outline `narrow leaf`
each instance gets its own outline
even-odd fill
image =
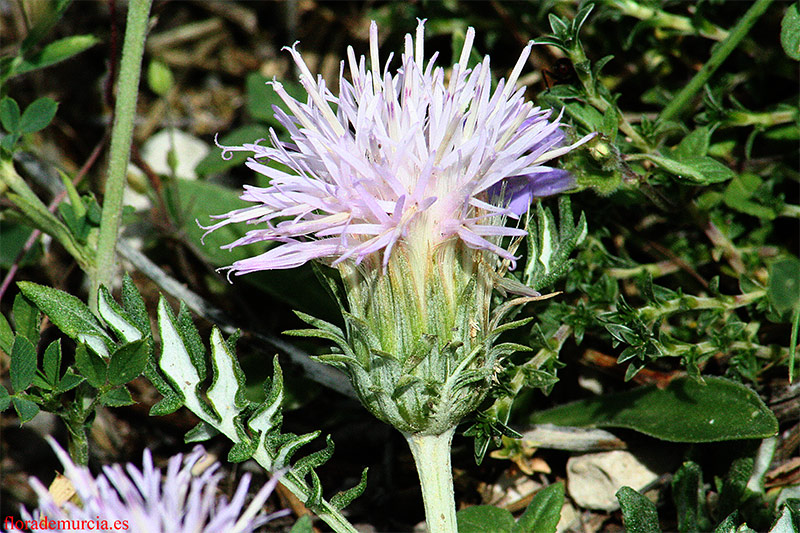
[[[7,96],[0,101],[0,125],[9,133],[13,133],[18,132],[21,113],[17,101]]]
[[[25,337],[35,346],[39,342],[41,316],[39,311],[33,303],[21,293],[15,297],[13,304],[13,315],[16,328],[16,334]]]
[[[10,374],[11,384],[15,393],[20,393],[29,387],[33,381],[36,372],[37,364],[36,350],[29,340],[23,336],[17,335],[15,338],[11,353],[10,370]]]
[[[56,340],[49,344],[44,353],[42,368],[47,381],[54,386],[57,386],[60,374],[61,358],[61,351],[60,340]]]
[[[655,505],[646,497],[629,487],[625,486],[617,491],[616,495],[620,503],[623,519],[623,523],[628,533],[662,533],[659,525],[657,511]]]
[[[89,384],[96,388],[102,387],[106,382],[106,377],[107,373],[105,361],[84,344],[80,343],[77,347],[75,353],[75,364],[82,377],[84,377]]]

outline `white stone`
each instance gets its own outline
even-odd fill
[[[615,494],[621,487],[628,486],[636,490],[641,490],[658,479],[659,475],[652,471],[628,451],[620,450],[586,454],[569,458],[567,465],[567,488],[571,497],[580,507],[594,510],[613,511],[619,507]]]

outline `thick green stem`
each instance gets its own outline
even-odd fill
[[[455,427],[440,435],[405,434],[408,443],[414,458],[419,477],[422,490],[428,533],[457,533],[456,513],[451,462],[451,445]]]
[[[135,117],[140,75],[149,14],[152,0],[130,0],[119,75],[117,96],[109,157],[108,175],[105,186],[102,215],[99,232],[96,264],[91,276],[89,306],[96,311],[97,297],[100,285],[109,285],[114,272],[116,243],[121,223],[122,204]]]
[[[751,28],[771,4],[772,0],[757,0],[736,24],[727,37],[716,46],[710,58],[690,81],[661,112],[659,120],[664,121],[673,119],[683,112],[691,100],[703,87],[718,68],[747,34]]]

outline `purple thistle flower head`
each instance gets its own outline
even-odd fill
[[[219,495],[218,485],[223,476],[217,472],[220,463],[215,463],[198,475],[193,475],[193,469],[199,466],[206,454],[199,444],[186,458],[179,454],[170,459],[164,474],[154,466],[150,451],[145,449],[141,471],[130,463],[123,469],[122,465],[105,466],[101,474],[94,478],[86,467],[75,465],[65,451],[54,440],[48,439],[64,467],[64,474],[75,489],[79,502],[57,502],[47,488],[34,478],[29,481],[39,498],[39,507],[31,513],[23,508],[21,514],[24,521],[36,521],[39,528],[55,531],[88,531],[108,530],[156,533],[249,533],[275,517],[286,515],[288,510],[266,515],[261,509],[277,483],[278,477],[274,477],[260,489],[248,506],[244,506],[250,481],[249,473],[244,475],[231,501]]]
[[[547,163],[590,139],[592,135],[566,146],[558,117],[550,121],[551,111],[532,105],[515,86],[533,44],[526,45],[509,77],[492,89],[489,56],[473,68],[467,67],[475,32],[469,27],[460,57],[447,78],[444,69],[436,66],[436,53],[426,61],[424,50],[424,21],[420,21],[414,37],[407,35],[397,70],[390,70],[391,56],[381,65],[378,50],[377,24],[370,25],[370,65],[364,57],[356,58],[351,46],[340,68],[339,95],[333,95],[322,78],[313,76],[296,47],[287,48],[301,73],[300,81],[309,96],[304,103],[291,97],[277,80],[270,83],[288,110],[274,107],[276,116],[292,138],[284,143],[271,130],[269,145],[257,143],[223,148],[223,158],[235,151],[253,152],[246,165],[270,179],[269,187],[246,187],[241,198],[255,205],[213,217],[219,221],[206,228],[209,232],[231,223],[242,222],[259,225],[227,248],[262,241],[281,243],[261,255],[235,262],[229,269],[235,274],[296,267],[312,260],[322,260],[334,266],[345,261],[378,263],[386,268],[393,250],[405,246],[416,257],[431,257],[435,249],[448,242],[488,252],[513,263],[516,257],[499,245],[502,238],[524,236],[525,230],[505,226],[506,218],[524,214],[533,198],[571,189],[575,182],[566,172],[553,169]]]

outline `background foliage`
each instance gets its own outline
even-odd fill
[[[526,259],[512,277],[541,291],[564,291],[552,299],[528,304],[515,318],[534,318],[508,338],[533,349],[517,354],[497,371],[498,392],[456,440],[457,495],[462,505],[485,503],[501,478],[534,479],[538,493],[518,521],[506,511],[474,508],[458,518],[464,531],[480,531],[486,519],[515,531],[548,528],[564,498],[565,446],[538,439],[539,450],[499,437],[523,434],[543,423],[614,428],[624,445],[680,454],[683,460],[653,486],[658,508],[634,489],[620,489],[617,514],[578,509],[588,530],[653,531],[656,513],[664,529],[734,531],[743,523],[764,531],[777,519],[798,524],[797,506],[776,507],[788,496],[799,496],[800,391],[793,361],[800,315],[798,70],[800,27],[797,2],[694,2],[606,0],[597,2],[419,2],[155,3],[147,44],[133,152],[120,252],[143,299],[112,286],[142,332],[150,332],[160,293],[200,314],[197,356],[202,359],[213,322],[228,334],[241,328],[236,350],[247,381],[241,389],[251,403],[270,399],[260,384],[273,375],[272,354],[281,353],[287,431],[303,435],[322,429],[339,445],[333,460],[318,471],[328,491],[359,485],[363,466],[371,466],[367,492],[350,507],[351,518],[385,530],[408,530],[423,517],[416,480],[402,443],[351,400],[341,379],[308,365],[306,354],[326,353],[330,346],[278,336],[282,331],[299,327],[293,308],[334,322],[341,321],[310,268],[245,276],[230,286],[214,269],[260,249],[219,250],[245,230],[229,226],[200,243],[200,224],[237,206],[241,184],[257,181],[237,157],[223,161],[212,137],[227,145],[255,140],[278,126],[269,109],[279,101],[264,82],[278,76],[290,93],[298,94],[297,74],[281,47],[298,39],[304,56],[329,81],[335,80],[347,43],[364,53],[370,20],[378,21],[385,50],[400,50],[403,35],[426,17],[427,50],[439,50],[443,65],[460,49],[467,26],[476,27],[475,58],[489,52],[498,77],[508,72],[528,39],[538,40],[523,81],[535,103],[563,109],[573,137],[597,130],[598,140],[560,163],[574,173],[579,187],[567,200],[546,199],[530,213],[528,240],[517,249]],[[15,513],[15,502],[32,500],[24,478],[31,473],[47,479],[53,468],[39,433],[69,434],[72,450],[94,465],[136,457],[145,445],[166,456],[182,447],[183,434],[201,421],[185,410],[149,419],[146,412],[169,413],[169,388],[151,386],[154,339],[113,340],[85,306],[84,274],[96,244],[124,7],[113,2],[9,3],[0,16],[0,118],[4,176],[0,186],[0,265],[4,279],[0,292],[0,407],[3,417],[3,516]],[[759,440],[777,433],[770,453],[756,455]],[[218,436],[208,445],[227,454],[229,441]],[[526,508],[525,497],[504,503],[510,512]],[[330,458],[328,446],[318,442],[319,457]]]

